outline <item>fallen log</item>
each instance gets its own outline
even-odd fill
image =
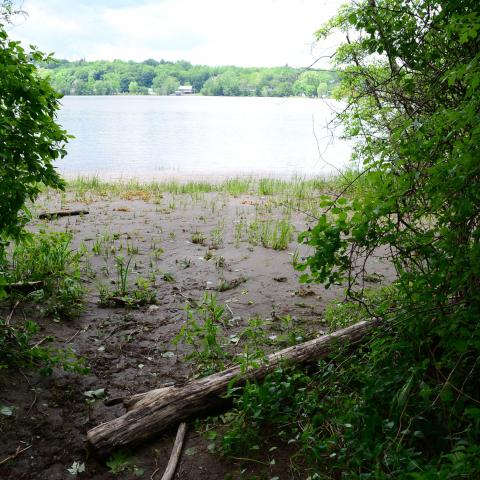
[[[8,291],[13,291],[28,292],[33,291],[39,289],[43,287],[44,283],[43,281],[28,281],[24,282],[16,282],[5,285],[5,289]]]
[[[73,216],[90,214],[89,213],[89,211],[85,210],[66,210],[68,211],[46,212],[39,214],[39,219],[45,219],[49,220],[59,217]]]
[[[97,426],[87,432],[87,441],[101,455],[108,453],[112,448],[124,446],[131,443],[138,443],[188,418],[210,409],[219,401],[231,382],[240,385],[248,379],[261,379],[273,371],[284,361],[290,364],[311,363],[327,356],[339,346],[354,345],[360,342],[368,332],[378,325],[378,320],[360,322],[351,326],[269,355],[265,364],[258,368],[242,373],[239,366],[235,366],[221,372],[177,386],[166,387],[135,395],[123,401],[128,412],[117,418]]]

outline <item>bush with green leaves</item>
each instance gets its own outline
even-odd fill
[[[55,118],[59,105],[59,96],[51,86],[48,80],[39,76],[35,64],[40,62],[51,61],[51,57],[32,47],[30,51],[26,51],[19,42],[9,39],[2,22],[7,20],[12,9],[8,2],[2,2],[0,13],[0,193],[0,257],[4,254],[5,244],[11,239],[19,239],[24,232],[23,228],[29,217],[27,202],[32,201],[37,197],[43,185],[55,188],[63,188],[63,182],[53,165],[53,161],[66,155],[64,147],[69,137],[65,131],[56,123]]]
[[[339,93],[347,103],[339,118],[345,128],[345,136],[356,141],[354,154],[362,169],[351,185],[361,178],[368,187],[352,198],[344,193],[322,197],[324,212],[316,226],[300,236],[300,241],[312,247],[313,253],[297,266],[303,273],[301,281],[330,284],[347,282],[347,295],[361,305],[366,318],[379,317],[384,320],[380,335],[348,366],[344,361],[335,378],[342,378],[336,399],[332,399],[331,422],[344,421],[352,426],[336,435],[330,449],[332,470],[347,472],[350,478],[475,478],[480,476],[480,462],[474,460],[480,448],[480,345],[480,52],[480,6],[475,0],[435,1],[368,0],[348,4],[317,34],[321,39],[338,30],[345,33],[348,41],[337,50],[335,60],[344,78]],[[397,277],[393,299],[373,302],[364,296],[365,259],[386,248],[388,260],[396,267]],[[318,433],[319,443],[333,435]]]

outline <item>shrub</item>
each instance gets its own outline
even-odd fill
[[[64,146],[69,137],[55,122],[55,116],[59,106],[59,97],[47,80],[38,75],[35,63],[52,61],[51,57],[44,54],[33,47],[30,52],[25,51],[19,42],[8,39],[0,17],[0,156],[2,160],[0,164],[0,258],[4,252],[4,247],[9,238],[19,239],[23,232],[23,227],[30,216],[25,202],[34,200],[39,193],[42,185],[57,188],[63,188],[63,182],[53,166],[53,162],[66,154]]]

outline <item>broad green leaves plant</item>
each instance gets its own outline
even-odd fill
[[[42,79],[37,73],[35,63],[50,60],[50,56],[44,54],[34,47],[27,51],[16,41],[10,40],[0,19],[0,257],[4,251],[5,243],[10,239],[19,239],[23,233],[23,227],[28,219],[29,215],[26,203],[35,199],[39,193],[42,185],[57,188],[63,188],[63,182],[54,167],[53,162],[66,154],[64,147],[69,137],[65,131],[54,121],[59,105],[59,97],[46,79]]]

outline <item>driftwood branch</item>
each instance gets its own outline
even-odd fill
[[[177,433],[171,455],[165,471],[163,475],[161,480],[171,480],[174,476],[180,456],[182,449],[187,426],[185,422],[182,422],[178,428]]]
[[[43,287],[44,283],[43,281],[27,281],[25,282],[16,282],[10,283],[5,286],[6,291],[12,291],[29,292]]]
[[[362,341],[366,334],[378,325],[378,320],[360,322],[351,326],[295,346],[287,348],[269,356],[265,364],[258,368],[242,373],[238,365],[223,371],[198,380],[192,380],[182,385],[161,388],[130,397],[123,402],[128,411],[124,415],[95,427],[87,432],[88,442],[101,456],[113,448],[141,442],[177,423],[216,407],[222,401],[222,397],[232,382],[238,385],[244,384],[247,379],[260,380],[273,371],[284,361],[290,364],[311,363],[328,356],[340,346],[354,345]]]
[[[89,211],[85,210],[66,210],[68,211],[46,212],[42,213],[39,215],[39,219],[46,219],[48,220],[60,217],[72,216],[83,215],[89,214]]]

